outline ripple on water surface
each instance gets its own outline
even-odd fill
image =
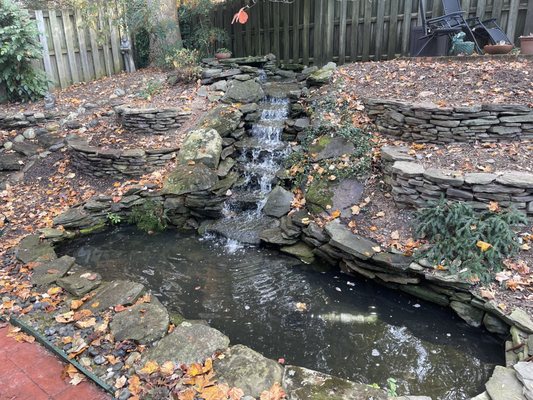
[[[286,362],[318,370],[360,382],[384,384],[390,376],[400,383],[400,392],[431,395],[434,399],[458,400],[468,398],[481,392],[495,364],[503,363],[503,347],[500,340],[479,329],[468,327],[448,310],[337,272],[328,272],[319,266],[304,266],[294,259],[268,249],[241,246],[232,242],[229,247],[223,242],[174,231],[148,236],[132,228],[125,227],[72,242],[61,251],[76,257],[79,264],[92,268],[108,280],[126,278],[141,282],[153,291],[169,309],[180,312],[188,319],[204,319],[230,337],[233,344],[243,343],[274,359],[285,358]]]

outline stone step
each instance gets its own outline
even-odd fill
[[[496,366],[492,376],[486,384],[485,383],[486,390],[491,400],[527,400],[522,393],[523,387],[519,380],[518,380],[514,369],[500,366]]]
[[[84,304],[83,309],[88,309],[94,312],[101,311],[119,305],[127,306],[135,303],[136,300],[145,292],[145,288],[143,284],[129,281],[118,280],[107,283],[104,283],[97,291],[95,296],[88,302]]]

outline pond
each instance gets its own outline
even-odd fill
[[[275,360],[283,358],[287,364],[299,365],[355,381],[384,386],[388,378],[395,378],[400,386],[398,393],[422,394],[445,400],[466,399],[482,392],[495,364],[503,364],[503,342],[485,331],[467,326],[449,310],[374,284],[348,276],[319,264],[307,265],[273,250],[255,247],[245,247],[213,238],[200,238],[193,233],[171,230],[155,235],[147,235],[133,227],[122,227],[71,242],[61,249],[61,253],[75,256],[78,263],[100,273],[106,279],[129,279],[143,283],[172,311],[182,313],[187,319],[202,319],[229,336],[233,344],[244,344]]]

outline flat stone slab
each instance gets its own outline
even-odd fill
[[[533,188],[533,173],[529,173],[520,171],[506,171],[500,176],[496,179],[496,182],[502,184],[515,187],[528,189]]]
[[[50,243],[41,241],[40,237],[37,235],[29,235],[22,239],[17,249],[16,255],[17,259],[24,263],[27,263],[35,261],[42,261],[40,262],[56,259],[57,257],[53,248]]]
[[[410,177],[421,176],[425,172],[425,168],[422,165],[415,162],[405,161],[396,161],[392,167],[392,171],[399,174],[403,176]]]
[[[60,258],[41,264],[34,268],[33,273],[31,277],[31,283],[36,286],[44,286],[49,285],[56,281],[65,275],[72,267],[75,263],[75,258],[65,255]]]
[[[286,366],[283,378],[283,386],[289,395],[288,397],[293,400],[307,400],[312,399],[320,400],[324,399],[333,400],[343,400],[347,399],[354,400],[388,400],[387,394],[383,390],[374,388],[368,385],[352,382],[315,371],[300,367],[292,366]]]
[[[515,371],[511,368],[507,368],[500,366],[496,366],[492,376],[486,384],[485,383],[486,390],[491,400],[526,400],[522,393],[522,385],[517,379]]]
[[[218,183],[218,179],[216,171],[212,170],[205,165],[200,163],[201,164],[189,165],[178,165],[175,170],[169,174],[163,185],[163,194],[170,194],[179,195],[211,189]]]
[[[219,381],[227,384],[231,387],[237,387],[243,390],[245,394],[258,398],[262,391],[270,389],[276,382],[281,384],[283,376],[283,367],[275,361],[266,358],[252,349],[242,345],[237,345],[232,347],[226,352],[224,358],[215,361],[214,367]]]
[[[452,301],[449,306],[456,312],[458,316],[462,319],[468,324],[475,327],[480,327],[483,319],[484,314],[484,310],[474,307],[468,304],[456,301]]]
[[[101,283],[102,279],[100,274],[94,272],[88,271],[81,271],[59,279],[55,282],[64,289],[76,297],[80,297],[84,295],[97,288]]]
[[[311,247],[302,242],[299,242],[294,245],[288,246],[284,246],[280,248],[280,251],[295,256],[303,262],[308,264],[312,263],[315,258],[314,254]]]
[[[507,316],[512,323],[522,330],[528,333],[533,333],[533,322],[529,315],[523,310],[519,308],[515,308],[511,313],[511,314]]]
[[[95,312],[119,305],[127,306],[133,304],[142,294],[145,290],[145,288],[142,284],[129,281],[117,280],[102,285],[97,291],[95,296],[87,303],[83,307],[83,309],[88,309]]]
[[[338,248],[360,259],[365,260],[373,256],[376,252],[373,248],[378,245],[374,242],[354,234],[347,227],[343,225],[337,220],[328,223],[325,228],[327,233],[329,234],[331,238],[329,244],[334,247]]]
[[[167,331],[169,323],[169,315],[165,307],[158,303],[143,303],[130,307],[115,315],[110,325],[111,332],[117,341],[121,341],[129,339],[144,344],[153,342],[163,337]]]
[[[159,341],[157,345],[145,353],[143,357],[144,363],[148,361],[157,361],[160,365],[166,361],[172,361],[178,364],[184,364],[189,365],[193,363],[199,363],[210,357],[217,351],[224,351],[229,345],[229,338],[216,329],[210,327],[200,323],[191,323],[185,321],[176,327],[174,331]]]

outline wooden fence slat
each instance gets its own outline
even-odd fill
[[[274,3],[273,6],[274,31],[273,34],[274,40],[273,47],[273,51],[277,58],[279,59],[281,58],[280,49],[280,7],[279,3]]]
[[[57,16],[55,10],[49,10],[49,18],[53,44],[55,56],[55,61],[57,66],[59,82],[62,88],[68,87],[69,83],[64,63],[61,42],[61,32],[58,25]]]
[[[281,14],[283,17],[282,22],[283,20],[283,61],[288,64],[290,61],[290,9],[288,4],[282,4],[282,10]]]
[[[481,19],[483,20],[485,19],[486,1],[487,0],[478,0],[476,12],[476,16]]]
[[[333,59],[334,37],[334,18],[335,14],[334,13],[335,1],[326,1],[327,8],[326,9],[326,21],[325,26],[326,30],[325,41],[323,42],[325,47],[323,54],[327,57],[323,61],[323,62],[327,61],[331,61]]]
[[[522,34],[524,35],[528,35],[533,32],[533,1],[528,1],[528,5],[526,13],[525,23],[524,30]]]
[[[341,0],[340,9],[340,20],[339,43],[339,64],[344,64],[346,57],[346,39],[347,17],[347,0]]]
[[[85,30],[83,26],[82,18],[79,10],[75,10],[75,19],[77,35],[82,71],[83,78],[85,82],[90,81],[93,77],[89,64],[87,47],[85,37]]]
[[[433,0],[433,4],[431,17],[433,18],[441,15],[442,13],[442,4],[441,0]]]
[[[375,55],[374,59],[378,62],[381,58],[384,32],[384,23],[385,5],[385,1],[383,0],[382,1],[378,1],[377,16],[375,28],[375,33],[376,31],[375,38]]]
[[[503,0],[493,0],[493,2],[492,13],[491,18],[495,18],[498,21],[500,21],[502,8],[503,6]]]
[[[100,55],[98,43],[97,38],[97,34],[92,27],[89,27],[89,34],[91,50],[91,54],[95,73],[95,77],[96,79],[100,78],[105,75],[104,69],[102,67],[100,59]]]
[[[45,72],[49,79],[52,79],[53,75],[53,72],[46,34],[45,24],[42,10],[35,11],[35,15],[37,26],[39,33],[39,40],[42,47],[43,57],[43,63]],[[48,87],[52,87],[53,85],[51,82]]]
[[[264,13],[264,26],[263,30],[264,34],[264,42],[265,48],[264,50],[265,54],[273,52],[272,51],[272,49],[270,33],[270,11],[271,3],[269,2],[265,2],[263,3],[264,9],[263,7]]]
[[[402,32],[402,54],[407,55],[409,52],[409,43],[411,24],[412,0],[405,0],[404,7],[403,21]]]
[[[98,18],[100,31],[104,33],[104,37],[102,45],[102,49],[104,60],[105,69],[108,76],[112,76],[112,63],[111,56],[109,48],[109,34],[105,28],[104,23],[104,12],[101,7],[99,10]]]
[[[313,63],[316,65],[321,65],[322,59],[322,31],[323,23],[322,25],[323,13],[323,0],[314,0],[315,4],[314,14],[313,33]]]
[[[371,39],[372,19],[372,1],[366,0],[364,2],[364,14],[363,21],[364,19],[363,34],[363,44],[362,61],[369,61]]]
[[[293,16],[293,21],[292,25],[293,29],[292,32],[293,36],[292,55],[292,63],[299,63],[300,61],[300,14],[301,2],[294,2],[293,5],[294,9]]]
[[[309,64],[309,40],[310,30],[309,26],[310,20],[310,0],[304,0],[303,7],[303,22],[302,45],[302,62],[305,66]]]
[[[519,10],[520,0],[511,0],[508,20],[507,31],[506,33],[509,38],[513,38],[515,37],[516,27],[518,16]]]
[[[360,0],[352,0],[351,23],[351,40],[350,61],[354,63],[357,59],[358,45],[359,18]]]
[[[251,32],[252,25],[250,22],[245,25],[245,55],[250,55],[252,51],[252,41],[251,37],[252,33]]]
[[[396,43],[398,35],[398,13],[399,1],[391,0],[390,5],[390,14],[389,27],[388,46],[387,59],[390,60],[395,58],[396,52]]]
[[[121,59],[122,61],[122,56],[120,52],[120,41],[119,34],[116,25],[112,18],[117,16],[114,12],[113,14],[109,16],[108,21],[110,33],[111,46],[113,66],[114,73],[118,73],[122,71],[122,66]]]
[[[74,47],[73,41],[75,37],[73,31],[72,25],[70,19],[70,13],[66,12],[62,12],[62,18],[63,24],[65,31],[66,44],[69,63],[71,76],[73,83],[79,83],[80,81],[77,62]]]

